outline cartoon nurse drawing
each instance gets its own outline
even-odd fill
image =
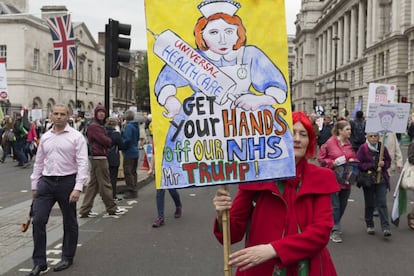
[[[383,111],[379,113],[379,115],[380,123],[382,127],[384,132],[390,132],[390,130],[392,126],[395,113],[391,111]]]
[[[209,70],[221,72],[235,84],[225,95],[223,100],[214,102],[214,113],[221,115],[223,110],[236,110],[238,116],[242,113],[256,114],[269,109],[271,114],[276,114],[273,105],[285,103],[287,99],[287,84],[283,75],[276,65],[257,47],[250,45],[246,45],[246,30],[240,17],[235,14],[241,7],[239,2],[228,0],[207,0],[197,6],[202,15],[198,20],[194,28],[195,43],[198,47],[194,50],[204,61],[200,62],[206,68],[219,68]],[[192,115],[185,112],[186,104],[195,103],[190,101],[183,103],[176,96],[178,88],[190,86],[194,92],[193,99],[206,95],[194,83],[187,69],[178,69],[166,64],[158,75],[154,88],[158,103],[165,108],[164,116],[171,119],[171,127],[166,138],[166,147],[177,148],[177,141],[182,142],[188,138],[181,130],[182,123],[192,119]],[[258,172],[266,179],[266,171],[280,171],[280,175],[285,176],[294,175],[294,165],[290,166],[293,155],[293,148],[285,146],[292,142],[292,136],[283,117],[287,114],[278,113],[271,123],[275,131],[279,133],[278,137],[272,140],[269,153],[264,159],[264,153],[256,154],[255,159],[246,157],[245,160],[236,160],[249,162],[251,168],[257,166],[248,173],[253,181]],[[182,164],[185,160],[184,155],[171,154],[163,158],[163,178],[161,186],[173,184],[170,179],[175,179],[179,185],[181,174],[174,174],[182,169]],[[222,120],[214,124],[215,129],[210,129],[209,134],[214,135],[224,128]],[[222,149],[227,153],[232,150],[232,145],[223,141]],[[235,137],[237,143],[243,144],[243,137]],[[257,164],[253,164],[258,158],[263,160]],[[278,159],[279,165],[275,166],[274,159]],[[167,174],[175,177],[164,178]],[[273,156],[273,160],[269,160],[268,156]],[[195,172],[195,178],[200,176]],[[179,68],[185,68],[181,64]],[[206,116],[212,115],[207,112]],[[205,106],[210,106],[206,102]]]

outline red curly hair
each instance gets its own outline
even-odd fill
[[[203,38],[203,33],[204,29],[209,22],[218,19],[222,19],[229,24],[237,26],[237,34],[239,38],[236,43],[233,47],[233,51],[238,49],[246,44],[246,30],[242,22],[241,18],[236,15],[231,16],[227,14],[221,13],[217,13],[212,15],[208,18],[202,17],[199,18],[194,28],[195,41],[198,49],[204,51],[209,50]]]
[[[306,152],[305,157],[310,158],[314,157],[315,152],[316,148],[316,137],[314,128],[311,122],[308,117],[304,112],[299,111],[297,112],[293,112],[292,114],[292,118],[293,124],[300,122],[305,128],[308,134],[309,140],[309,144],[308,144]]]

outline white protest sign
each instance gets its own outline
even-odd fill
[[[32,120],[41,120],[42,118],[42,109],[32,109],[31,114]]]
[[[8,98],[7,83],[6,68],[5,64],[5,60],[4,58],[0,58],[0,100],[7,100]]]
[[[394,103],[395,92],[397,89],[395,85],[376,83],[370,83],[369,85],[369,89],[367,109],[367,114],[369,111],[369,104],[372,103],[378,103],[383,104]]]
[[[410,104],[404,103],[385,104],[373,103],[369,103],[368,106],[366,129],[365,128],[366,133],[373,132],[383,132],[404,133],[406,130],[409,114],[410,108]]]

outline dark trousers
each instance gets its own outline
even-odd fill
[[[14,142],[14,155],[16,155],[16,159],[18,160],[18,164],[21,165],[28,162],[28,160],[27,156],[25,152],[26,139],[19,139]]]
[[[373,216],[374,208],[377,208],[379,215],[382,230],[389,230],[390,228],[387,205],[386,201],[387,187],[385,182],[383,180],[378,184],[372,184],[370,188],[363,187],[365,206],[365,219],[367,227],[374,227],[374,223]]]
[[[76,203],[70,203],[69,200],[70,195],[74,188],[76,175],[69,175],[71,176],[59,177],[43,177],[39,180],[38,189],[33,204],[33,233],[34,249],[32,258],[35,265],[46,265],[46,228],[52,207],[57,202],[61,211],[63,219],[63,228],[64,232],[63,241],[62,254],[61,258],[64,260],[72,260],[76,251],[78,240],[78,225],[76,211]]]
[[[116,198],[117,190],[117,182],[119,166],[109,166],[110,181],[112,186],[113,197],[114,199]]]
[[[124,174],[126,186],[129,193],[136,194],[138,190],[137,184],[138,178],[137,180],[137,176],[138,158],[133,158],[125,157],[123,163]]]

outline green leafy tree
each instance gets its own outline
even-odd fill
[[[145,53],[142,63],[140,63],[138,70],[138,77],[136,81],[136,103],[137,107],[143,111],[146,111],[150,113],[150,96],[149,81],[148,62],[148,58],[146,54]]]

